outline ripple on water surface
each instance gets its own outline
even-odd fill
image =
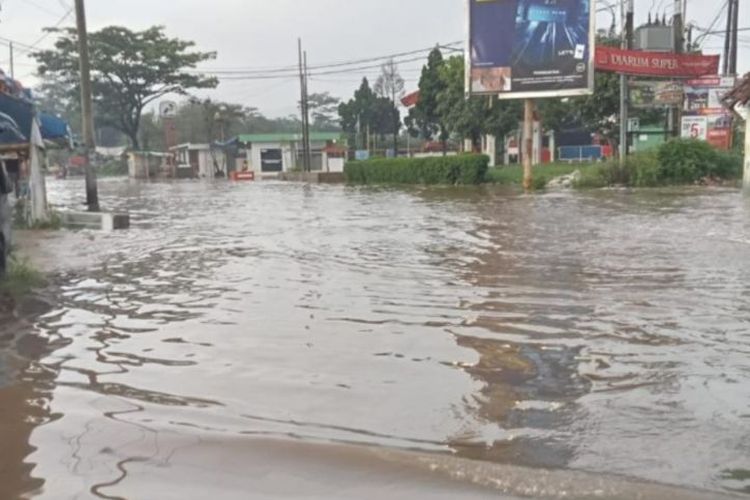
[[[64,340],[50,353],[28,363],[27,372],[43,371],[49,423],[31,433],[33,476],[46,479],[50,491],[72,491],[79,485],[105,496],[132,480],[126,471],[156,463],[171,452],[160,445],[179,436],[183,445],[210,435],[366,444],[455,454],[473,459],[536,466],[585,469],[698,487],[747,491],[749,461],[750,341],[750,210],[733,191],[618,192],[521,197],[489,190],[412,189],[392,190],[265,183],[246,185],[107,181],[101,188],[105,204],[134,213],[134,229],[112,237],[112,248],[103,264],[62,278],[55,309],[32,327],[41,338]],[[53,183],[51,201],[73,204],[79,183]]]

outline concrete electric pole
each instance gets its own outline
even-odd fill
[[[620,84],[620,167],[624,166],[626,158],[628,154],[628,129],[629,107],[629,98],[628,79],[627,75],[622,74]],[[627,50],[632,49],[633,45],[634,19],[634,0],[623,0],[621,3],[621,25],[622,34],[621,47]]]
[[[308,100],[307,77],[307,73],[306,52],[303,52],[301,39],[298,39],[299,70],[301,94],[300,104],[302,128],[303,164],[303,171],[307,172],[311,170],[311,156],[309,150],[310,141],[309,140],[309,123]]]
[[[81,107],[83,118],[82,128],[85,162],[86,192],[86,198],[89,211],[99,211],[99,205],[96,172],[92,161],[96,150],[94,131],[93,109],[89,57],[88,39],[84,0],[75,0],[75,5],[79,51],[79,56],[81,96]]]

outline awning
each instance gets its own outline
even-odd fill
[[[46,140],[56,141],[61,140],[68,140],[71,136],[69,124],[60,118],[54,116],[46,113],[40,113],[39,117],[41,124],[41,129],[42,137]]]

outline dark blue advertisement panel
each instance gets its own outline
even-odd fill
[[[508,98],[524,98],[579,95],[593,92],[595,36],[595,0],[468,0],[469,47],[467,53],[467,88],[470,94],[495,94]]]

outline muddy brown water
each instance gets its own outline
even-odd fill
[[[694,491],[750,493],[750,205],[734,190],[693,189],[549,194],[529,197],[492,189],[382,189],[274,183],[241,184],[184,182],[151,184],[107,179],[100,185],[104,206],[130,211],[134,226],[129,232],[90,236],[98,249],[96,263],[60,269],[48,289],[4,328],[0,348],[0,498],[297,498],[383,498],[498,498],[447,479],[464,474],[422,477],[442,465],[409,472],[398,449],[440,459],[450,457],[551,471],[578,471],[672,485]],[[50,200],[60,206],[75,207],[84,191],[78,180],[50,184]],[[505,489],[506,493],[545,493],[530,476],[522,489]]]

